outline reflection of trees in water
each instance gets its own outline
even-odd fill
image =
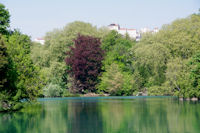
[[[138,101],[140,106],[137,110],[136,112],[138,112],[136,116],[137,118],[138,116],[138,122],[134,122],[137,123],[136,127],[140,127],[136,130],[139,132],[144,133],[169,133],[168,122],[167,117],[166,106],[164,102],[163,104],[163,100],[159,101],[160,100],[152,101],[154,100],[150,101],[145,99],[143,100]]]
[[[4,133],[6,130],[6,133],[47,133],[99,133],[104,133],[102,132],[111,133],[123,133],[127,132],[132,133],[136,132],[139,133],[174,133],[182,133],[187,132],[198,133],[200,130],[200,104],[190,103],[192,102],[181,102],[172,100],[162,99],[157,99],[141,99],[119,100],[116,99],[112,100],[103,100],[99,102],[94,100],[84,101],[77,100],[57,101],[46,101],[42,104],[42,108],[37,108],[33,107],[25,112],[8,113],[0,114],[0,133]]]
[[[167,117],[169,122],[169,127],[170,131],[176,132],[179,133],[179,132],[181,133],[185,132],[188,133],[199,133],[200,129],[200,105],[198,102],[180,101],[171,101],[171,103],[168,103],[168,106],[166,110],[169,112]]]
[[[0,132],[6,131],[6,133],[51,133],[67,132],[67,128],[65,119],[63,119],[65,116],[60,107],[62,104],[58,102],[53,102],[55,101],[48,102],[46,101],[44,105],[41,108],[37,109],[39,108],[36,109],[33,107],[25,112],[18,112],[9,114],[10,119],[5,123],[5,121],[2,121],[3,120],[2,118],[4,117],[0,117],[0,128]],[[1,122],[3,123],[2,125]]]
[[[108,102],[102,106],[102,112],[104,132],[110,132],[108,133],[117,132],[121,133],[126,132],[135,133],[133,132],[142,133],[168,133],[175,132],[179,133],[188,132],[192,132],[194,133],[200,131],[200,121],[199,117],[200,113],[200,105],[186,104],[185,101],[183,105],[177,104],[177,101],[164,99],[137,99],[135,100],[129,101],[120,102],[122,101]]]
[[[39,127],[36,125],[40,125],[40,121],[41,113],[37,113],[43,110],[41,109],[43,108],[36,106],[34,106],[31,110],[30,108],[26,111],[28,112],[17,112],[2,114],[0,114],[0,132],[2,133],[6,132],[7,133],[22,133],[27,132],[27,133],[35,131],[36,132],[40,132],[41,130],[40,128],[36,128]]]
[[[134,114],[134,110],[132,110],[132,105],[133,103],[128,100],[129,101],[123,100],[124,101],[118,100],[108,100],[108,101],[100,103],[101,104],[101,108],[103,123],[103,132],[109,133],[116,132],[114,133],[132,132],[134,128],[132,127],[134,126],[133,123],[134,118],[132,114],[133,112]]]
[[[100,110],[100,107],[96,101],[92,101],[93,100],[89,101],[77,101],[79,102],[72,101],[68,103],[68,116],[70,116],[66,119],[68,119],[68,132],[71,133],[103,133],[102,130],[102,118]]]

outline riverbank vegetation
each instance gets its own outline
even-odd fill
[[[22,100],[25,100],[31,102],[35,101],[38,95],[42,89],[43,87],[43,80],[42,76],[39,71],[39,68],[35,65],[34,65],[30,55],[31,51],[30,46],[31,48],[31,42],[32,44],[30,37],[16,30],[11,31],[10,29],[9,31],[10,16],[8,10],[4,8],[6,7],[4,5],[0,4],[0,16],[1,20],[0,31],[0,72],[1,75],[0,80],[0,111],[15,110],[17,110],[23,107]]]
[[[184,98],[191,98],[193,97],[200,98],[200,14],[193,14],[185,18],[176,20],[170,24],[164,25],[158,33],[153,34],[151,33],[143,34],[142,39],[138,42],[128,36],[123,36],[115,31],[109,31],[106,27],[98,28],[88,23],[77,21],[68,24],[61,29],[56,29],[45,34],[45,44],[41,45],[31,41],[30,37],[17,30],[9,30],[10,14],[4,5],[0,4],[0,16],[1,20],[0,27],[0,71],[1,75],[0,80],[0,111],[9,110],[16,110],[22,107],[22,100],[33,101],[38,97],[48,97],[75,96],[81,94],[92,93],[123,96],[144,94],[147,95],[169,95],[178,96]]]
[[[200,14],[192,14],[186,18],[176,20],[170,24],[163,26],[159,32],[154,34],[150,33],[142,35],[142,39],[138,42],[128,36],[129,35],[123,36],[114,31],[109,31],[105,28],[98,29],[90,24],[76,21],[67,25],[63,28],[47,33],[45,37],[46,42],[45,45],[40,45],[36,44],[32,46],[32,54],[31,54],[34,64],[41,68],[41,72],[48,77],[47,86],[53,84],[57,86],[51,88],[57,88],[56,92],[61,92],[56,96],[61,96],[65,94],[75,93],[83,94],[93,92],[93,93],[115,95],[136,95],[140,94],[151,95],[173,95],[185,98],[200,97],[199,76],[199,57],[200,45],[199,30]],[[101,44],[100,49],[96,47],[96,51],[88,45],[94,44],[94,42],[85,38],[99,38]],[[81,35],[88,47],[82,47],[81,43],[75,44]],[[89,55],[85,56],[83,55],[88,53],[96,53],[96,58],[90,58]],[[100,52],[103,51],[103,58],[101,59],[97,58]],[[75,49],[77,49],[78,53],[74,53]],[[70,64],[68,59],[72,59]]]

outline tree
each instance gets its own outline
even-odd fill
[[[43,85],[43,79],[41,79],[39,72],[39,70],[33,63],[30,57],[30,48],[31,42],[30,37],[21,33],[17,31],[14,31],[12,35],[9,37],[7,46],[8,52],[9,55],[13,63],[14,70],[16,71],[17,75],[16,83],[16,87],[17,89],[15,90],[16,94],[13,98],[14,100],[18,101],[21,99],[25,98],[28,100],[35,100],[35,99],[38,95],[40,90]]]
[[[143,86],[140,87],[148,87],[154,85],[160,85],[165,82],[165,76],[166,64],[169,57],[168,49],[166,49],[162,44],[158,44],[154,43],[156,44],[147,45],[137,44],[141,46],[138,46],[138,48],[135,48],[134,51],[135,56],[135,60],[133,64],[133,67],[136,73],[138,72],[143,80]]]
[[[103,71],[105,66],[110,65],[114,62],[117,63],[122,71],[130,72],[130,74],[133,70],[132,71],[132,66],[133,56],[130,50],[130,49],[135,43],[133,41],[125,39],[126,38],[119,37],[121,38],[113,38],[114,43],[109,45],[112,45],[110,46],[108,45],[110,41],[108,39],[108,43],[105,39],[103,42],[103,44],[107,44],[110,48],[108,49],[111,49],[107,51],[105,55],[105,59],[103,61]]]
[[[134,83],[134,82],[131,75],[133,71],[132,66],[133,56],[130,50],[130,49],[135,43],[127,37],[124,38],[124,37],[119,34],[115,31],[111,31],[110,33],[105,36],[102,42],[102,46],[101,46],[106,52],[104,59],[102,62],[103,63],[102,70],[104,70],[104,71],[100,77],[100,82],[97,87],[99,92],[100,93],[105,92],[103,93],[108,93],[112,95],[132,95],[135,90]]]
[[[144,35],[139,43],[132,48],[132,52],[133,52],[135,56],[135,60],[133,61],[133,65],[134,71],[133,78],[136,80],[141,79],[140,82],[137,82],[140,89],[143,88],[147,89],[151,95],[177,95],[181,97],[197,97],[197,93],[198,87],[192,87],[191,82],[193,82],[191,78],[191,71],[194,66],[193,65],[189,66],[188,63],[194,55],[200,51],[200,40],[199,36],[200,30],[200,15],[194,14],[187,17],[187,18],[175,20],[175,21],[168,25],[164,25],[160,31],[156,34],[148,34]],[[196,80],[194,80],[196,85]]]
[[[50,32],[46,33],[45,40],[45,45],[32,44],[31,56],[33,60],[34,64],[41,68],[41,73],[43,73],[47,79],[48,83],[46,89],[51,83],[59,85],[62,89],[64,91],[69,88],[70,88],[71,84],[70,79],[71,78],[66,71],[66,66],[65,61],[66,55],[66,51],[69,51],[71,46],[74,46],[74,42],[73,40],[77,38],[77,34],[102,38],[103,37],[109,32],[106,28],[102,28],[98,29],[94,26],[89,23],[87,23],[79,21],[75,21],[66,25],[63,29],[56,29]]]
[[[8,58],[7,49],[5,44],[0,34],[0,71],[1,75],[0,80],[0,91],[2,91],[2,89],[4,86],[5,82],[7,82],[7,72]]]
[[[100,75],[100,80],[101,82],[99,83],[97,88],[98,88],[99,93],[108,93],[112,95],[119,95],[117,96],[126,95],[132,95],[135,90],[134,86],[134,82],[130,74],[125,72],[122,72],[117,64],[113,63],[110,65],[106,66],[105,73],[104,71],[101,77]]]
[[[107,52],[113,49],[110,49],[116,44],[116,40],[122,37],[119,33],[118,35],[118,32],[113,30],[107,34],[103,39],[102,43],[101,48]]]
[[[103,51],[100,47],[100,45],[101,43],[99,38],[97,38],[89,36],[78,35],[77,39],[73,42],[75,42],[75,46],[70,48],[70,51],[67,52],[66,64],[71,67],[69,71],[72,76],[74,80],[74,84],[73,89],[75,89],[79,92],[83,93],[85,91],[94,92],[96,91],[95,86],[97,83],[97,78],[99,75],[101,71],[101,66],[102,66],[101,62],[103,59]]]
[[[0,33],[4,35],[8,33],[8,30],[7,30],[10,25],[9,26],[10,20],[10,15],[8,10],[4,8],[6,7],[4,5],[0,3]]]
[[[191,78],[193,79],[192,86],[195,88],[199,88],[200,90],[200,52],[199,52],[195,55],[194,55],[190,62],[191,72]]]

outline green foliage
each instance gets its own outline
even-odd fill
[[[186,64],[187,60],[181,60],[181,58],[174,58],[176,59],[172,59],[168,61],[167,66],[166,75],[167,83],[173,91],[179,91],[181,89],[180,86],[182,81],[180,81],[184,79],[182,78],[186,78],[186,82],[188,77],[189,77],[188,68]]]
[[[133,56],[131,52],[130,53],[130,48],[135,44],[132,41],[124,39],[125,38],[121,38],[116,40],[116,44],[112,47],[112,50],[108,51],[106,54],[105,60],[103,62],[104,66],[109,65],[110,65],[114,62],[118,64],[121,70],[122,69],[124,71],[128,72],[132,72],[133,70],[132,71],[132,67],[131,65],[133,60]]]
[[[78,34],[83,35],[88,35],[96,37],[104,37],[108,32],[107,28],[102,28],[98,29],[90,24],[83,22],[77,21],[70,23],[67,25],[62,29],[57,29],[47,33],[45,37],[45,45],[42,46],[34,43],[31,49],[31,57],[33,60],[34,64],[41,68],[41,73],[46,77],[48,82],[50,83],[57,84],[63,88],[63,89],[67,88],[68,85],[69,87],[71,83],[68,82],[66,86],[66,83],[67,79],[69,76],[66,72],[66,65],[64,60],[66,57],[66,51],[69,51],[70,49],[69,47],[74,45],[74,39],[78,37],[77,36]]]
[[[108,93],[112,95],[130,95],[132,94],[134,90],[133,85],[134,85],[134,81],[132,79],[131,75],[125,72],[122,72],[117,64],[114,63],[106,67],[106,71],[104,72],[100,78],[101,82],[99,84],[97,88],[98,88],[99,93],[103,92]]]
[[[147,90],[149,95],[176,95],[182,97],[200,97],[199,65],[200,37],[199,38],[200,30],[200,14],[193,14],[186,18],[177,20],[168,25],[164,25],[158,33],[154,34],[144,34],[140,42],[137,43],[130,39],[127,35],[124,37],[115,31],[110,32],[105,28],[98,29],[90,24],[77,21],[66,25],[63,29],[55,30],[46,34],[45,38],[46,42],[43,46],[35,44],[31,47],[31,57],[34,63],[41,69],[40,72],[43,76],[47,77],[48,84],[58,85],[60,88],[65,89],[74,86],[74,78],[66,72],[67,67],[65,65],[64,60],[66,57],[66,51],[70,51],[70,47],[75,45],[73,41],[77,36],[77,34],[96,37],[100,37],[102,40],[101,48],[106,52],[104,57],[102,69],[104,71],[99,78],[99,83],[97,87],[100,94],[103,92],[113,95],[130,95],[135,91],[140,91]],[[16,97],[20,94],[17,89],[14,94],[18,94]],[[15,70],[17,68],[15,63],[12,65]],[[65,94],[68,95],[68,89]],[[18,85],[22,85],[23,83]]]
[[[19,109],[23,108],[23,103],[19,102],[17,103],[13,106],[13,110],[21,110]]]
[[[10,16],[8,10],[6,10],[4,5],[0,4],[0,71],[1,75],[0,80],[0,110],[3,111],[18,110],[23,107],[23,106],[20,100],[25,99],[32,101],[34,101],[40,92],[41,89],[44,83],[42,77],[42,76],[39,72],[39,70],[33,63],[30,57],[30,53],[31,49],[30,50],[31,42],[30,37],[19,32],[15,30],[16,31],[8,31],[9,24],[10,20]]]
[[[176,88],[177,91],[176,91],[175,95],[177,95],[181,97],[188,98],[196,97],[200,97],[200,85],[199,87],[200,81],[200,57],[198,52],[196,55],[195,55],[190,59],[184,62],[182,62],[182,64],[176,60],[176,63],[174,63],[175,65],[177,64],[176,68],[172,67],[176,70],[178,71],[174,72],[167,72],[167,76],[171,78],[172,79],[168,81],[171,81],[170,87],[175,88]],[[171,71],[170,67],[169,68]],[[173,79],[173,83],[172,81]]]
[[[16,93],[16,87],[15,83],[16,79],[16,73],[14,68],[13,67],[13,62],[10,57],[8,53],[7,48],[5,41],[5,37],[3,40],[3,38],[0,34],[0,75],[1,73],[0,80],[0,111],[3,111],[13,109],[13,107],[15,104],[15,102],[13,102],[13,97]],[[16,101],[15,99],[14,101]]]
[[[51,84],[49,84],[43,89],[43,93],[45,97],[58,97],[62,95],[63,91],[63,90],[59,85],[50,83]]]
[[[35,67],[30,57],[30,49],[31,41],[29,37],[20,33],[17,31],[15,31],[9,38],[7,43],[8,53],[10,57],[13,62],[13,68],[16,72],[17,76],[16,83],[16,88],[15,95],[14,99],[17,100],[24,98],[28,98],[30,100],[34,100],[37,95],[38,97],[39,91],[43,85],[43,81],[40,77],[39,70],[37,67]]]
[[[138,83],[141,85],[137,85],[141,88],[144,87],[148,87],[154,85],[161,85],[164,81],[165,83],[165,74],[167,59],[169,58],[169,54],[168,49],[163,46],[163,45],[158,43],[150,44],[143,44],[143,42],[141,42],[133,49],[135,56],[135,60],[133,63],[133,67],[135,71],[135,73],[139,73],[134,75],[134,76],[136,79],[140,79],[143,81],[139,81],[142,83]]]
[[[116,40],[121,37],[120,33],[119,35],[117,31],[111,30],[113,31],[109,32],[109,34],[108,34],[103,38],[102,45],[101,44],[102,49],[106,51],[106,52],[111,50],[112,49],[112,45],[113,47],[116,43]]]
[[[105,71],[100,78],[100,82],[98,86],[97,86],[99,93],[103,92],[108,93],[112,95],[132,95],[133,91],[135,91],[135,87],[134,84],[135,84],[132,78],[133,69],[132,64],[133,59],[133,55],[130,49],[135,43],[131,40],[128,40],[128,37],[124,38],[119,34],[115,31],[111,31],[107,36],[105,36],[102,42],[102,46],[101,46],[106,52],[105,57],[103,61],[103,65],[102,69]]]
[[[132,48],[132,52],[134,53],[135,59],[133,62],[133,66],[134,70],[133,77],[136,81],[136,86],[141,90],[147,87],[148,95],[177,95],[181,97],[199,97],[199,93],[198,78],[199,74],[198,65],[198,59],[196,60],[193,58],[199,57],[193,55],[197,54],[200,49],[200,40],[199,36],[200,32],[200,15],[194,14],[184,19],[180,19],[173,22],[169,25],[164,25],[160,31],[156,34],[145,34],[139,43]],[[193,77],[193,72],[195,73]],[[195,62],[197,63],[190,63]]]
[[[131,66],[133,59],[133,55],[131,51],[130,50],[131,47],[135,45],[135,42],[128,40],[124,38],[119,34],[115,31],[111,31],[103,40],[102,42],[102,46],[100,47],[106,51],[105,58],[103,62],[103,64],[104,64],[102,69],[104,70],[107,65],[111,65],[113,62],[117,63],[122,70],[128,72],[132,72],[132,66]]]
[[[123,76],[121,72],[120,73],[118,65],[113,63],[114,64],[111,64],[107,69],[106,67],[106,72],[104,72],[100,78],[101,81],[97,88],[98,88],[99,93],[100,92],[104,92],[109,93],[112,95],[117,94],[115,95],[119,94],[118,95],[122,92],[120,92],[122,88],[123,82]]]
[[[190,16],[189,17],[184,19],[180,19],[175,21],[170,25],[168,25],[162,28],[164,29],[159,33],[159,37],[160,36],[164,37],[161,40],[162,44],[166,46],[170,51],[171,55],[174,57],[181,57],[182,59],[186,59],[192,57],[196,52],[200,50],[200,47],[198,47],[200,44],[200,40],[199,36],[200,30],[200,16],[195,14]]]
[[[199,52],[195,55],[194,55],[190,62],[191,73],[190,74],[192,81],[192,86],[195,88],[199,89],[198,91],[200,91],[200,56],[200,52]]]
[[[0,3],[0,34],[4,34],[2,35],[8,34],[8,27],[10,26],[9,22],[10,24],[10,15],[8,10],[4,8],[6,7],[4,5]]]
[[[0,80],[0,91],[2,91],[3,86],[4,88],[4,83],[7,82],[7,72],[8,58],[7,49],[5,44],[0,34],[0,71],[1,75]]]
[[[148,88],[147,87],[148,95],[151,96],[169,96],[174,94],[171,92],[171,88],[168,87],[168,88],[165,86],[152,86]]]

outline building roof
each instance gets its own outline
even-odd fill
[[[108,25],[111,26],[120,26],[117,24],[111,23],[113,24]]]

